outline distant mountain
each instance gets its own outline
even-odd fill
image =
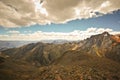
[[[13,48],[22,46],[26,44],[33,43],[37,42],[35,41],[0,41],[0,51],[3,50],[10,48]]]
[[[18,78],[23,80],[27,79],[27,80],[31,79],[50,80],[120,80],[120,35],[112,35],[107,32],[104,32],[104,33],[96,35],[94,35],[89,38],[82,41],[72,42],[68,42],[61,44],[63,43],[58,44],[54,43],[42,43],[42,42],[27,44],[23,46],[17,48],[13,48],[1,51],[0,56],[4,58],[1,58],[2,63],[0,66],[6,66],[2,68],[2,70],[3,72],[1,74],[5,71],[4,70],[8,69],[8,71],[11,70],[16,73],[19,74],[19,76],[17,76],[13,73],[10,73],[17,77],[10,80],[18,80]],[[15,66],[21,68],[21,72],[16,72],[16,70],[17,69],[11,68]],[[28,73],[25,71],[30,71],[31,68],[32,70],[32,71]],[[2,77],[2,80],[4,80],[5,77]],[[9,74],[5,72],[6,76],[7,75]],[[21,73],[26,73],[24,75],[22,74]],[[5,59],[5,63],[4,61]]]
[[[50,43],[59,44],[63,44],[68,42],[72,42],[71,41],[59,39],[55,40],[42,40],[39,42],[46,43]]]
[[[0,41],[0,51],[5,50],[10,48],[14,48],[22,46],[26,44],[35,43],[39,42],[48,43],[61,44],[68,42],[70,41],[64,40],[42,40],[40,41]]]

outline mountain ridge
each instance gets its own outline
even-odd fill
[[[100,57],[105,57],[110,55],[108,53],[112,52],[111,54],[113,53],[118,56],[117,54],[120,54],[120,50],[119,49],[120,45],[119,45],[120,43],[118,37],[117,35],[111,35],[107,32],[104,32],[104,33],[96,35],[91,36],[91,37],[84,40],[80,42],[69,42],[61,44],[45,43],[43,43],[41,42],[28,44],[17,48],[7,49],[9,50],[4,50],[1,52],[9,55],[13,55],[11,56],[16,59],[20,59],[21,58],[25,60],[36,59],[38,58],[38,62],[40,57],[43,58],[44,56],[45,60],[46,63],[46,59],[48,63],[51,62],[59,57],[65,53],[65,52],[70,50],[77,51],[75,50],[79,51],[83,51],[89,54],[91,54],[96,55]],[[53,58],[54,56],[54,60]],[[56,56],[57,58],[55,58]],[[118,61],[119,63],[119,60]]]
[[[112,35],[107,32],[104,32],[104,33],[96,35],[94,35],[89,38],[82,41],[76,42],[69,42],[61,44],[46,43],[42,43],[42,42],[28,44],[20,47],[1,51],[0,56],[1,56],[0,59],[1,63],[0,64],[1,69],[0,70],[0,78],[3,80],[27,80],[31,79],[36,80],[119,80],[120,78],[120,41],[119,43],[120,36],[118,35]],[[17,67],[21,69],[20,70],[16,70],[18,69],[13,67]],[[11,77],[8,75],[14,76],[16,77]]]

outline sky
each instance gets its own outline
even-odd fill
[[[111,34],[120,34],[120,4],[119,6],[120,0],[73,0],[15,0],[0,0],[0,40],[47,40],[63,39],[66,40],[82,40],[87,38],[93,35],[99,34],[105,31],[109,32]]]

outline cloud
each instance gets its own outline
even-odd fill
[[[36,40],[34,41],[47,40],[53,40],[60,39],[73,41],[74,40],[83,40],[90,37],[92,35],[94,35],[102,33],[106,31],[110,33],[111,34],[120,34],[120,32],[118,31],[113,31],[112,29],[106,28],[107,29],[103,28],[95,28],[91,27],[91,28],[86,29],[88,30],[83,31],[79,30],[75,30],[72,32],[67,33],[57,32],[46,32],[38,31],[33,33],[31,32],[26,34],[26,33],[25,34],[21,33],[18,31],[10,31],[6,32],[11,34],[1,35],[0,36],[0,40],[27,40],[28,42],[28,40],[32,41]],[[27,31],[25,32],[29,32],[30,31]]]
[[[11,28],[11,27],[28,26],[36,24],[40,24],[42,25],[54,23],[65,23],[72,20],[79,19],[85,19],[99,16],[110,13],[113,11],[120,9],[120,4],[119,6],[120,0],[86,0],[41,0],[16,0],[18,1],[12,0],[0,0],[0,26]]]
[[[20,32],[19,31],[11,30],[13,31],[9,31],[6,33],[13,34],[20,34]]]

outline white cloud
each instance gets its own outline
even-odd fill
[[[111,34],[120,34],[120,32],[118,31],[113,31],[112,29],[106,28],[107,29],[103,28],[96,28],[90,27],[92,28],[88,28],[88,29],[84,31],[78,30],[76,30],[72,32],[67,33],[57,32],[45,32],[39,31],[32,33],[31,32],[29,33],[29,31],[25,31],[28,32],[27,34],[20,33],[19,31],[9,31],[7,32],[11,34],[5,35],[0,35],[0,40],[39,40],[37,41],[44,40],[53,40],[57,39],[72,40],[82,40],[88,38],[92,35],[94,35],[102,33],[106,31],[110,33]]]
[[[40,24],[42,25],[54,23],[65,23],[72,20],[79,19],[85,19],[99,16],[110,13],[113,11],[120,9],[120,4],[119,6],[120,0],[42,0],[42,2],[40,5],[41,0],[0,0],[0,24],[1,26],[11,28],[11,27],[28,26],[36,24]],[[96,12],[99,13],[101,14],[96,14]]]
[[[24,31],[24,33],[31,33],[33,31],[29,30],[28,31]]]
[[[13,34],[20,34],[20,32],[19,31],[11,30],[13,31],[8,31],[8,33]]]
[[[106,1],[101,4],[101,8],[107,7],[111,5],[110,1]]]

